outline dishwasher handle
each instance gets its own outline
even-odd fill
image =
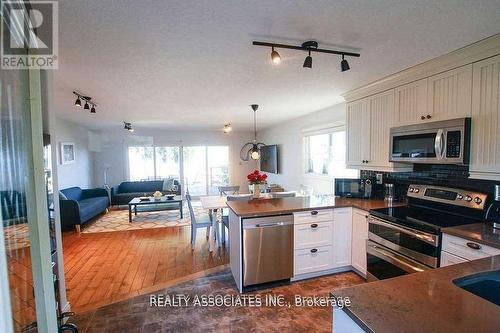
[[[263,228],[270,227],[281,226],[285,225],[284,222],[278,222],[274,223],[271,223],[257,224],[256,223],[255,228]]]

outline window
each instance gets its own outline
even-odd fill
[[[179,163],[180,159],[179,152],[179,147],[140,147],[134,146],[128,148],[129,170],[129,179],[133,181],[148,180],[171,178],[180,179],[179,168]]]
[[[305,157],[305,174],[312,174],[323,175],[338,178],[354,178],[358,177],[358,170],[346,169],[346,132],[344,128],[336,129],[333,129],[320,134],[308,135],[304,137]]]
[[[129,163],[129,179],[133,181],[146,180],[155,178],[154,155],[154,147],[129,147],[128,151]]]

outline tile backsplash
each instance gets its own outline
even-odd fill
[[[362,179],[371,179],[373,185],[373,195],[377,198],[383,198],[384,194],[384,186],[375,184],[376,174],[383,174],[383,183],[391,183],[395,184],[396,196],[404,199],[407,189],[410,184],[421,184],[436,185],[471,190],[481,192],[488,194],[489,201],[493,199],[494,185],[500,183],[495,181],[472,179],[468,179],[469,171],[467,166],[449,165],[440,165],[414,164],[414,168],[412,172],[395,173],[361,170],[360,175]]]

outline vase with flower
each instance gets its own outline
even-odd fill
[[[259,172],[260,171],[256,170],[246,176],[250,185],[252,185],[253,189],[253,197],[255,198],[259,198],[260,196],[260,186],[261,184],[265,184],[267,179],[267,174]]]

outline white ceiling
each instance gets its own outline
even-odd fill
[[[328,107],[342,100],[341,93],[500,32],[500,0],[394,0],[375,1],[371,0],[305,0],[301,1],[269,0],[196,1],[186,0],[155,1],[149,0],[84,0],[59,0],[59,70],[55,71],[55,101],[58,114],[63,118],[94,128],[122,127],[122,121],[130,121],[137,127],[221,129],[224,122],[231,122],[236,129],[250,128],[253,120],[248,104],[259,103],[258,122],[261,128]],[[277,49],[283,58],[279,66],[271,65],[269,49],[250,45],[253,40],[270,41],[298,44],[309,39],[316,39],[323,48],[335,47],[347,50],[359,50],[361,58],[348,58],[352,70],[342,73],[339,69],[339,57],[325,54],[313,54],[313,70],[301,68],[306,54],[299,51]],[[71,92],[75,89],[94,98],[99,105],[97,115],[92,115],[72,106],[75,99]]]

